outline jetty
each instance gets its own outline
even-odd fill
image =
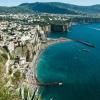
[[[38,83],[35,85],[42,86],[62,86],[63,84],[64,83],[54,82],[52,83]]]
[[[90,47],[95,48],[95,45],[92,44],[88,42],[81,40],[75,40],[75,41],[83,44]]]
[[[34,79],[35,77],[35,81],[36,82],[32,83],[38,86],[62,86],[64,84],[61,82],[57,82],[45,83],[41,83],[37,78],[35,74]]]

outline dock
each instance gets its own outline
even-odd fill
[[[50,83],[38,83],[35,85],[42,86],[62,86],[64,84],[62,83],[57,82],[54,82]]]
[[[32,84],[39,86],[62,86],[64,84],[61,82],[55,82],[47,83],[43,83],[38,80],[36,76],[35,77],[35,82]]]
[[[75,41],[83,44],[90,47],[95,48],[96,46],[88,42],[81,40],[75,40]]]

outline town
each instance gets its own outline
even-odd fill
[[[100,100],[100,93],[99,95],[100,87],[100,66],[100,41],[99,37],[100,29],[100,0],[91,1],[87,0],[85,1],[77,0],[77,2],[73,0],[68,0],[70,1],[64,0],[49,0],[51,1],[45,0],[14,0],[4,0],[6,1],[1,0],[0,3],[0,100]]]
[[[44,49],[47,45],[47,35],[52,31],[50,30],[56,31],[54,30],[61,31],[67,31],[68,27],[70,26],[69,23],[70,18],[67,17],[63,15],[64,16],[60,15],[58,16],[55,14],[13,14],[9,14],[5,15],[0,15],[0,52],[1,60],[3,56],[5,59],[4,65],[1,66],[1,69],[4,69],[4,71],[2,79],[5,81],[6,81],[6,87],[9,87],[10,91],[17,91],[17,93],[20,93],[21,97],[23,100],[27,97],[27,98],[31,98],[33,93],[37,87],[35,83],[34,74],[36,69],[33,67],[36,67],[38,56],[42,49]],[[28,92],[29,94],[30,90],[32,93],[29,95],[24,96],[24,90],[27,86]],[[67,25],[68,26],[66,30],[64,30],[63,25]],[[50,25],[54,25],[52,26],[56,28],[50,28]],[[61,30],[57,30],[61,27],[62,27]],[[57,22],[57,24],[54,24],[54,22]],[[0,64],[2,64],[2,60],[0,62]],[[59,21],[59,25],[58,23]],[[55,25],[57,26],[54,26]],[[19,91],[21,92],[18,92]]]
[[[79,23],[85,23],[90,22],[88,23],[95,22],[99,22],[100,18],[97,17],[89,18],[91,16],[74,16],[70,15],[68,16],[64,14],[57,14],[39,13],[36,13],[32,14],[0,14],[0,72],[2,77],[1,78],[2,82],[6,85],[3,86],[9,88],[10,93],[14,93],[14,95],[18,94],[17,98],[18,97],[20,97],[21,100],[25,100],[26,97],[27,99],[28,100],[34,100],[30,98],[39,98],[38,89],[39,85],[44,85],[46,84],[37,83],[36,78],[36,72],[37,68],[36,68],[38,60],[39,55],[41,52],[43,50],[49,45],[59,42],[69,41],[73,41],[71,39],[63,38],[56,39],[52,39],[52,40],[48,38],[48,34],[56,33],[61,32],[67,32],[71,26],[72,24]],[[61,83],[56,83],[59,84],[63,84]],[[27,90],[27,92],[24,91]]]

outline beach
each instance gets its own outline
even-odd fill
[[[29,68],[27,76],[28,78],[28,84],[32,90],[34,92],[37,88],[36,95],[38,95],[38,90],[40,86],[38,85],[41,84],[42,84],[37,78],[37,67],[39,66],[37,66],[39,58],[41,54],[48,46],[58,43],[65,42],[69,42],[73,40],[66,38],[60,38],[58,39],[47,39],[47,42],[45,44],[41,44],[41,48],[36,54],[34,58],[32,63],[30,64],[30,68]],[[39,84],[37,84],[38,82]]]

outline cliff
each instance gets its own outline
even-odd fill
[[[46,37],[44,32],[41,27],[37,26],[35,28],[35,33],[33,38],[29,40],[25,41],[24,45],[22,44],[21,44],[15,48],[15,50],[11,52],[9,52],[9,49],[7,55],[5,54],[0,54],[1,55],[0,57],[2,61],[1,60],[0,63],[0,68],[5,66],[5,69],[3,73],[5,73],[5,78],[3,79],[7,81],[6,82],[5,86],[8,87],[9,87],[10,91],[13,91],[15,94],[15,91],[19,94],[22,100],[25,100],[26,97],[28,100],[31,100],[32,97],[34,92],[35,92],[37,88],[38,87],[31,82],[35,81],[34,76],[36,74],[35,72],[35,68],[38,56],[40,52],[44,47],[46,42]],[[37,95],[36,97],[38,97]],[[2,65],[1,63],[2,62]]]

